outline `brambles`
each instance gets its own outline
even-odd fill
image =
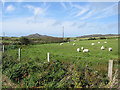
[[[3,73],[7,75],[13,82],[18,84],[22,86],[22,87],[35,88],[61,88],[59,87],[64,88],[62,87],[69,88],[76,88],[97,87],[102,84],[102,86],[106,85],[108,82],[107,78],[106,80],[104,74],[102,75],[99,73],[98,72],[94,73],[95,72],[91,69],[80,69],[80,67],[75,64],[73,66],[72,63],[67,64],[58,60],[53,60],[48,63],[48,62],[34,62],[35,60],[26,60],[29,62],[23,62],[19,63],[11,56],[3,55],[3,64],[2,69],[3,67]],[[38,61],[38,59],[38,58],[35,59]]]

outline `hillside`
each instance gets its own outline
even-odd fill
[[[27,36],[24,37],[38,37],[36,38],[41,37],[52,37],[50,36],[45,35],[41,35],[37,33],[35,34],[31,34]]]
[[[104,37],[102,36],[106,37],[113,36],[118,36],[118,34],[104,34],[106,35],[98,34],[94,34],[92,35],[88,35],[78,36],[78,38],[82,38],[93,37]]]

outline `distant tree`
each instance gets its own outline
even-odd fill
[[[31,43],[31,40],[25,37],[22,37],[19,39],[22,45],[27,45]]]
[[[70,38],[66,38],[65,41],[68,42],[70,41]]]
[[[106,39],[106,37],[100,37],[100,39]]]

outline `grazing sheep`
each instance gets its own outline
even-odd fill
[[[67,43],[69,43],[68,41]]]
[[[107,49],[110,51],[112,51],[112,48]]]
[[[103,45],[101,48],[101,50],[104,50],[105,49]]]
[[[73,45],[76,45],[74,42]]]
[[[99,41],[98,43],[100,43]]]
[[[93,45],[95,45],[95,43],[90,44]]]
[[[106,43],[108,42],[103,42]]]
[[[80,48],[77,48],[77,52],[80,52]]]
[[[63,45],[63,43],[60,43],[60,45]]]
[[[84,49],[83,52],[88,52],[89,50],[88,49]]]
[[[81,47],[82,51],[84,48],[85,47]]]

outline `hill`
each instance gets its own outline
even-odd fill
[[[32,38],[36,37],[38,38],[41,37],[52,37],[50,36],[45,35],[41,35],[37,33],[35,34],[31,34],[27,36],[24,37],[34,37]]]
[[[103,37],[103,36],[105,37],[108,36],[106,37],[111,36],[118,36],[118,34],[104,34],[106,35],[98,34],[94,34],[92,35],[88,35],[78,36],[78,38],[82,38],[93,37]]]

